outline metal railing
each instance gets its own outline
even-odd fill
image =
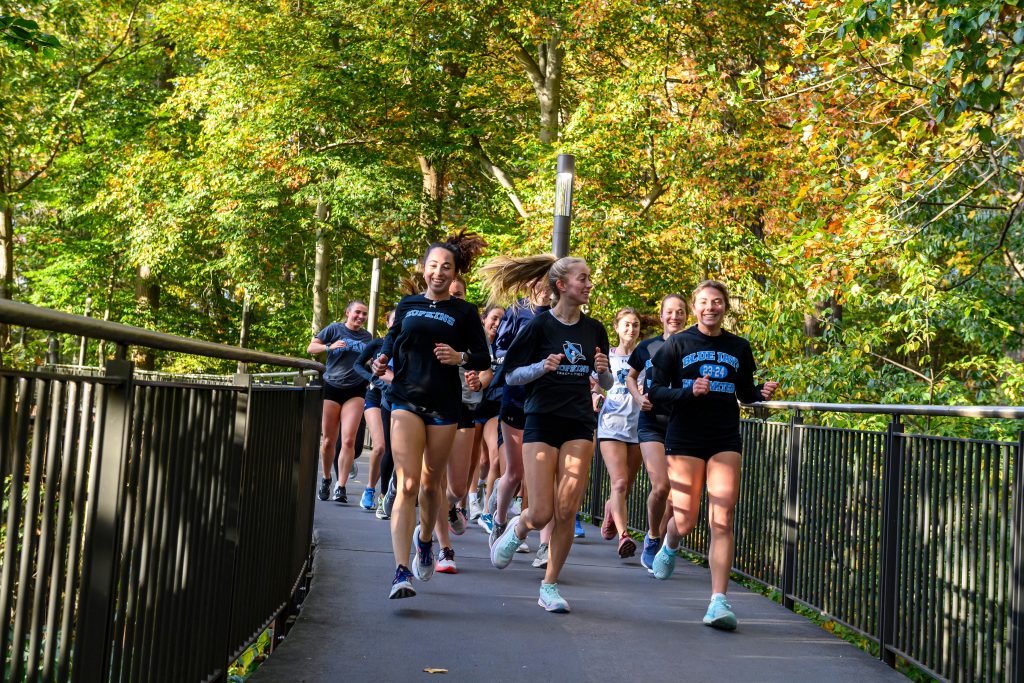
[[[734,522],[736,549],[734,572],[779,591],[785,607],[805,606],[863,636],[892,667],[899,657],[942,681],[1024,681],[1024,478],[1018,476],[1024,455],[1024,428],[1015,441],[954,438],[905,433],[902,415],[1024,419],[1023,407],[958,407],[767,402],[758,407],[793,411],[789,422],[741,421],[744,450],[742,484]],[[891,415],[886,431],[829,427],[803,423],[803,412]],[[602,519],[610,484],[601,458],[596,456],[583,508],[596,519]],[[646,499],[651,484],[642,471],[627,498],[630,527],[646,531]],[[696,528],[683,540],[684,549],[706,558],[709,539],[705,496]]]
[[[4,681],[203,681],[227,679],[227,667],[263,629],[294,607],[308,579],[322,392],[299,379],[291,385],[259,385],[248,375],[235,375],[230,384],[204,384],[171,377],[142,376],[125,357],[129,345],[321,372],[318,363],[181,338],[0,300],[0,322],[98,338],[119,345],[118,360],[108,361],[102,373],[0,369],[0,479],[4,483],[0,612]]]

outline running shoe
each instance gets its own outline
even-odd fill
[[[538,604],[543,607],[546,611],[556,613],[567,613],[571,611],[568,602],[560,596],[557,583],[550,584],[542,583],[540,586]]]
[[[452,534],[461,536],[465,533],[467,520],[463,509],[455,506],[449,508],[448,517],[449,528]]]
[[[396,599],[407,598],[415,596],[416,592],[411,583],[412,573],[405,565],[399,565],[396,570],[389,596],[390,599]]]
[[[487,513],[482,513],[477,521],[478,525],[482,528],[490,535],[493,528],[493,519],[491,514]]]
[[[576,514],[575,522],[574,537],[577,538],[585,538],[585,531],[582,525],[581,521],[581,517],[580,512]]]
[[[725,594],[717,593],[712,598],[703,619],[703,623],[714,628],[731,631],[737,629],[737,620],[735,615],[731,610],[731,605],[726,602]]]
[[[497,495],[498,489],[501,479],[499,476],[495,481],[490,495],[487,501],[486,511],[492,515],[495,513],[497,504]]]
[[[364,511],[374,511],[374,498],[375,488],[368,487],[364,489],[359,505]]]
[[[389,489],[388,493],[383,497],[384,502],[383,503],[384,511],[387,517],[390,518],[395,500],[397,494],[395,493],[394,489]]]
[[[637,544],[631,537],[628,531],[623,531],[618,543],[618,556],[623,559],[634,556],[637,548]]]
[[[417,525],[414,530],[413,539],[415,547],[415,557],[413,561],[413,568],[417,579],[424,582],[429,581],[433,575],[435,570],[435,561],[432,548],[432,539],[425,542],[420,540],[420,525]]]
[[[386,510],[385,507],[386,496],[383,495],[379,497],[377,508],[375,514],[376,518],[380,520],[386,520],[390,519],[390,516]]]
[[[606,506],[605,516],[602,522],[600,529],[603,540],[612,540],[619,534],[615,524],[614,519],[608,511]]]
[[[513,515],[521,515],[522,511],[523,500],[521,496],[518,496],[513,500],[511,510]]]
[[[655,556],[661,544],[661,539],[657,538],[652,538],[648,535],[645,535],[640,559],[641,565],[649,571],[652,570]]]
[[[322,501],[327,501],[331,496],[331,486],[332,480],[329,478],[322,478],[318,491],[318,498]]]
[[[346,504],[348,503],[346,487],[340,485],[335,488],[332,496],[332,500],[342,504]]]
[[[539,547],[535,558],[532,563],[532,566],[536,568],[546,568],[548,561],[548,557],[549,545],[546,543],[542,543]]]
[[[350,470],[349,477],[351,479],[355,479],[358,475],[358,464],[356,460],[353,460]]]
[[[505,569],[511,562],[515,553],[522,542],[517,536],[515,532],[519,517],[515,516],[505,526],[503,533],[496,540],[491,547],[490,558],[493,566],[499,569]],[[498,525],[494,524],[497,530]]]
[[[492,519],[492,523],[488,538],[489,547],[492,547],[499,537],[504,533],[508,523],[502,524]]]
[[[449,547],[442,547],[436,565],[436,571],[440,573],[453,574],[457,574],[458,572],[455,562],[455,554],[453,549]]]
[[[528,543],[524,539],[516,549],[516,553],[527,553],[531,552]]]
[[[469,517],[471,521],[477,521],[483,512],[482,506],[480,504],[477,498],[475,496],[470,498],[470,512]]]
[[[676,563],[676,552],[668,549],[667,545],[663,544],[656,554],[652,564],[652,572],[655,578],[662,580],[668,579],[674,571]]]

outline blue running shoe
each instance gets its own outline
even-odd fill
[[[713,596],[703,619],[703,623],[714,628],[731,631],[737,629],[737,620],[734,613],[731,610],[731,605],[727,602],[724,594],[718,593]]]
[[[662,545],[655,555],[651,569],[655,578],[662,580],[668,579],[674,571],[676,562],[676,552],[668,549],[666,545]]]
[[[364,511],[374,511],[374,497],[375,489],[368,487],[364,489],[359,505]]]
[[[417,525],[414,531],[413,538],[416,550],[413,565],[417,579],[424,582],[429,581],[433,575],[435,570],[435,563],[432,548],[432,539],[425,542],[420,540],[420,525]]]
[[[585,538],[585,531],[581,523],[581,516],[578,512],[575,517],[575,521],[574,538]]]
[[[395,599],[408,598],[417,595],[411,583],[412,573],[405,565],[398,565],[390,592],[389,599]]]
[[[504,569],[509,565],[522,542],[516,535],[515,531],[519,520],[518,515],[509,520],[503,532],[495,541],[491,546],[490,557],[493,566],[499,569]]]
[[[478,519],[477,524],[482,528],[490,535],[493,529],[493,518],[491,514],[487,513],[482,513]]]
[[[657,538],[652,538],[648,535],[645,535],[640,561],[642,566],[652,572],[654,559],[661,544],[661,539]]]
[[[541,583],[539,594],[538,604],[543,607],[546,611],[556,613],[567,613],[571,611],[568,602],[560,596],[557,583],[549,584]]]

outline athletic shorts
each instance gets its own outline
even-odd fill
[[[499,400],[483,400],[476,408],[474,412],[474,422],[478,424],[484,424],[493,418],[498,417],[501,405]]]
[[[706,462],[715,455],[722,452],[731,451],[742,453],[742,441],[738,435],[734,438],[729,438],[716,442],[697,445],[677,444],[666,444],[666,456],[686,456],[698,458]]]
[[[641,425],[638,429],[638,439],[639,443],[644,443],[655,442],[665,444],[665,429],[656,424],[650,425]]]
[[[475,425],[474,419],[475,411],[475,406],[468,406],[463,403],[460,406],[460,412],[457,424],[458,424],[458,429],[464,429],[473,428]]]
[[[593,440],[595,429],[593,424],[566,419],[555,415],[526,415],[523,438],[523,443],[542,443],[558,449],[567,442],[575,440]]]
[[[391,412],[394,413],[398,411],[407,411],[412,413],[419,417],[427,426],[441,426],[457,424],[459,420],[449,418],[433,412],[425,412],[407,404],[393,403],[391,407]]]
[[[502,403],[500,410],[500,418],[503,423],[507,424],[511,427],[521,430],[525,429],[526,417],[523,408],[509,403]]]
[[[636,441],[626,441],[622,439],[613,438],[605,437],[600,437],[597,439],[598,443],[610,442],[614,442],[623,443],[627,445],[636,445],[640,442]]]
[[[379,401],[375,399],[368,399],[364,398],[364,411],[370,409],[375,408],[379,409],[381,407]]]
[[[337,387],[325,382],[324,387],[324,400],[328,400],[343,405],[349,400],[355,398],[364,398],[367,387],[366,383],[361,384],[348,387]]]

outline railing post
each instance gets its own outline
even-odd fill
[[[224,474],[225,479],[224,542],[224,557],[222,587],[225,600],[221,618],[223,637],[219,666],[227,670],[233,650],[239,643],[232,642],[236,629],[235,594],[236,559],[240,542],[240,509],[241,479],[245,468],[246,448],[248,441],[249,412],[252,390],[252,377],[247,374],[237,372],[234,376],[234,386],[243,388],[236,395],[235,402],[233,436],[230,452]]]
[[[1009,680],[1021,681],[1024,676],[1024,469],[1024,429],[1019,434],[1013,462],[1013,574],[1011,589],[1010,667],[1011,673]]]
[[[600,444],[596,439],[590,471],[590,487],[589,508],[587,512],[590,516],[592,522],[597,519],[599,510],[603,516],[604,504],[604,500],[601,499],[601,486],[604,474],[603,469],[603,460],[600,455]]]
[[[799,425],[804,424],[800,411],[796,410],[791,418],[789,428],[789,447],[787,457],[787,466],[784,515],[784,541],[785,545],[782,576],[782,603],[788,609],[793,610],[797,562],[798,558],[798,534],[800,517],[799,498],[799,491],[801,444]]]
[[[89,497],[86,518],[86,534],[90,541],[85,547],[82,572],[82,585],[74,650],[73,681],[107,681],[107,665],[110,660],[112,596],[118,561],[119,537],[123,500],[123,476],[127,454],[131,420],[133,363],[121,359],[106,362],[106,377],[119,380],[103,387],[102,413],[98,415],[88,487]]]
[[[897,607],[897,573],[900,543],[901,502],[903,495],[903,475],[904,465],[902,436],[904,427],[898,414],[894,414],[887,429],[883,474],[882,529],[880,549],[881,561],[881,582],[878,626],[879,630],[880,658],[890,666],[895,666],[896,658],[893,648],[895,644]]]

